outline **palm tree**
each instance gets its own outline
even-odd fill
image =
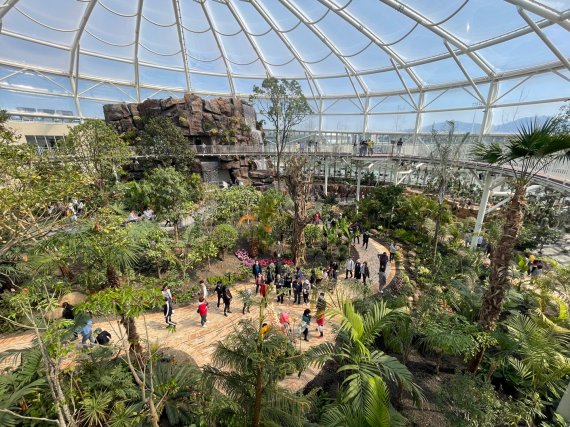
[[[302,371],[306,365],[306,357],[295,349],[287,336],[278,331],[270,330],[264,334],[260,333],[264,317],[260,312],[259,325],[250,320],[241,320],[233,333],[224,340],[217,343],[213,356],[213,366],[206,366],[205,372],[228,398],[229,425],[252,426],[278,426],[301,427],[303,423],[303,412],[309,408],[311,396],[299,396],[282,387],[277,383],[288,374]]]
[[[484,292],[479,322],[483,329],[489,331],[494,330],[501,313],[504,300],[510,285],[510,278],[509,269],[513,256],[513,251],[516,240],[523,223],[523,212],[526,202],[526,191],[531,180],[553,162],[559,160],[570,159],[570,135],[566,133],[556,133],[558,121],[551,118],[540,125],[536,119],[527,125],[522,125],[515,136],[505,144],[494,143],[490,144],[478,143],[471,152],[476,160],[496,165],[507,165],[514,175],[513,186],[513,195],[504,212],[505,221],[501,236],[491,256],[491,269],[488,288]],[[481,348],[470,365],[470,371],[476,372],[483,358],[485,349]]]
[[[408,369],[394,357],[374,348],[375,339],[400,316],[399,311],[389,309],[384,301],[377,302],[369,312],[362,314],[356,312],[352,303],[347,301],[342,304],[342,310],[336,313],[342,319],[337,343],[327,343],[314,347],[306,352],[308,357],[320,364],[331,359],[336,359],[341,366],[337,371],[346,375],[343,384],[341,405],[336,408],[344,411],[347,404],[351,409],[350,413],[357,412],[361,413],[360,419],[364,416],[367,420],[372,411],[378,419],[392,419],[392,424],[371,424],[380,426],[387,425],[399,425],[396,421],[402,417],[389,404],[389,398],[383,396],[388,391],[381,392],[390,383],[409,392],[416,403],[420,403],[424,399],[421,390],[413,381],[412,375]],[[374,400],[369,397],[371,393],[379,393]],[[331,426],[341,424],[326,424]],[[369,424],[359,424],[365,426]]]

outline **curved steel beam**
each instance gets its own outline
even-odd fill
[[[179,0],[172,0],[172,3],[175,15],[175,18],[181,51],[183,59],[185,75],[186,87],[186,91],[190,92],[191,88],[190,73],[187,53],[184,35],[182,26],[180,8]]]
[[[5,4],[0,7],[0,20],[17,4],[19,0],[8,0]]]
[[[568,10],[562,13],[557,13],[551,9],[544,6],[538,3],[527,0],[505,0],[505,1],[514,5],[522,8],[528,11],[559,25],[568,31],[570,31],[570,22],[567,20],[570,18],[570,14]]]

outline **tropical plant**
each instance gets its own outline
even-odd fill
[[[280,183],[280,170],[282,155],[289,138],[290,131],[296,126],[303,122],[312,111],[304,95],[300,84],[295,80],[279,80],[273,77],[269,77],[263,80],[261,86],[254,85],[250,99],[259,101],[257,105],[259,113],[266,117],[273,126],[276,137],[276,149],[277,159],[276,163],[277,185],[278,192],[281,188]]]
[[[225,252],[235,247],[238,237],[238,233],[235,227],[230,224],[217,224],[213,229],[211,235],[211,240],[215,245],[218,250],[218,254],[221,258],[223,260]]]
[[[174,226],[175,238],[177,242],[179,238],[179,223],[190,211],[192,204],[189,199],[190,194],[184,176],[172,167],[154,169],[150,176],[145,180],[150,189],[149,200],[150,206],[156,214],[157,218],[168,221]]]
[[[517,134],[505,144],[494,143],[490,144],[481,143],[476,145],[472,154],[476,160],[498,165],[507,165],[514,175],[513,186],[513,196],[504,211],[505,221],[501,237],[491,256],[491,269],[488,287],[483,295],[480,319],[480,326],[486,330],[493,330],[500,316],[505,297],[510,285],[510,278],[509,269],[513,256],[513,249],[522,226],[523,212],[526,201],[526,190],[531,180],[552,162],[564,159],[570,159],[570,135],[566,133],[556,133],[557,121],[550,119],[541,124],[536,119],[532,122],[521,126]],[[475,372],[478,368],[485,353],[482,349],[471,362],[470,371]]]
[[[381,401],[375,401],[373,407],[369,408],[370,401],[369,397],[370,391],[369,387],[373,385],[374,389],[380,389],[388,384],[399,386],[410,393],[416,404],[423,400],[423,395],[420,389],[413,381],[412,375],[408,369],[394,357],[374,348],[374,343],[377,337],[399,316],[399,312],[388,308],[384,301],[377,302],[365,315],[356,312],[351,302],[343,301],[341,311],[333,310],[342,319],[337,344],[330,343],[322,344],[307,350],[308,357],[321,363],[334,358],[339,362],[340,366],[338,372],[344,375],[341,403],[351,406],[354,411],[366,414],[371,410],[380,418],[385,418],[387,412],[395,419],[399,419],[395,410],[389,406],[379,404],[390,400],[380,397]]]
[[[229,425],[274,426],[303,426],[303,411],[309,409],[311,396],[299,396],[280,386],[278,382],[290,373],[302,371],[306,365],[306,357],[295,349],[287,336],[272,328],[264,334],[260,330],[265,320],[263,314],[260,314],[258,325],[250,320],[241,320],[235,331],[222,341],[218,342],[213,353],[212,364],[205,368],[205,372],[228,398],[226,411]]]
[[[118,181],[124,165],[128,163],[132,153],[126,142],[120,138],[114,129],[101,120],[89,119],[83,123],[71,128],[68,135],[60,145],[60,153],[59,160],[75,166],[93,183],[100,192],[104,202],[108,204],[108,185],[111,180]]]
[[[163,116],[158,116],[154,117],[145,117],[143,121],[143,129],[139,134],[139,140],[135,147],[138,153],[149,158],[142,158],[144,165],[151,167],[158,164],[162,167],[174,166],[179,170],[184,171],[188,170],[194,158],[194,154],[190,147],[188,140],[183,134],[181,128],[175,124],[171,118]]]
[[[438,184],[438,209],[437,211],[434,235],[433,258],[435,263],[437,259],[437,249],[440,237],[440,232],[444,210],[444,203],[453,162],[457,160],[461,154],[461,150],[465,142],[469,138],[469,133],[459,136],[455,135],[455,121],[447,121],[448,131],[445,136],[441,135],[434,129],[432,131],[432,140],[434,148],[430,153],[430,158],[436,161],[431,171],[434,174]]]

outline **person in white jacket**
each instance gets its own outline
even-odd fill
[[[355,266],[355,262],[353,258],[348,258],[345,265],[345,279],[348,279],[350,273],[350,278],[353,278],[353,273]]]

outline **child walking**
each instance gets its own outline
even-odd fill
[[[302,316],[301,331],[304,337],[303,339],[306,341],[309,341],[308,338],[309,327],[311,319],[311,314],[310,316],[311,310],[309,309],[305,309]]]
[[[200,297],[199,299],[199,303],[197,311],[199,313],[201,320],[201,324],[202,328],[207,326],[207,322],[208,304],[204,297]]]

